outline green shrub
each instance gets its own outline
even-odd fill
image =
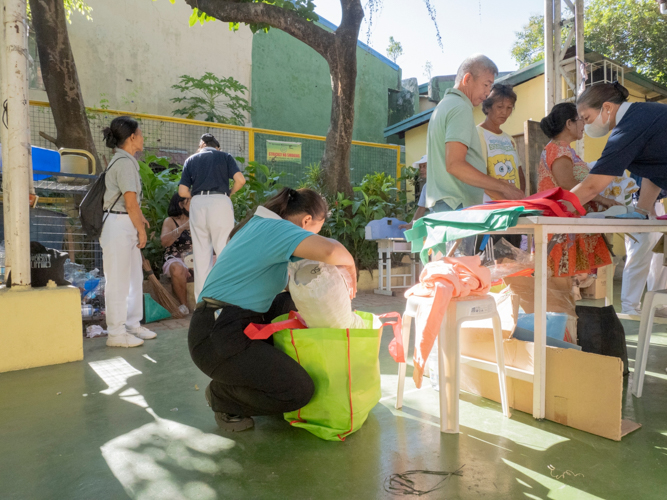
[[[163,221],[168,217],[167,212],[170,201],[174,193],[177,192],[182,170],[181,166],[170,168],[169,158],[152,155],[147,155],[144,159],[139,161],[143,195],[142,204],[142,211],[151,228],[147,230],[148,238],[146,246],[143,251],[144,256],[149,260],[154,271],[159,275],[162,268],[165,250],[160,241]],[[159,172],[154,172],[150,165],[155,165],[164,169]]]
[[[408,203],[406,193],[397,189],[397,180],[383,172],[365,175],[360,185],[354,188],[354,199],[347,199],[343,193],[339,193],[335,199],[328,199],[330,210],[330,215],[322,230],[321,234],[341,242],[353,256],[358,270],[376,270],[378,261],[377,242],[365,240],[365,227],[369,222],[386,217],[395,217],[401,220],[410,220],[416,208],[416,204],[412,202]],[[321,191],[321,181],[322,177],[320,168],[317,164],[307,167],[306,177],[299,186]]]

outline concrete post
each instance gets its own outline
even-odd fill
[[[575,74],[576,76],[576,96],[578,97],[582,91],[584,84],[580,64],[585,64],[584,37],[584,0],[575,0],[575,32],[576,54]],[[577,153],[583,160],[584,156],[584,139],[577,141],[576,147]]]
[[[561,62],[563,58],[562,49],[562,38],[561,36],[562,28],[561,24],[562,20],[562,9],[561,0],[554,0],[554,23],[553,21],[554,32],[554,105],[563,101],[562,79],[560,71]]]
[[[9,242],[6,254],[11,264],[12,288],[18,290],[30,286],[30,252],[29,197],[31,170],[31,151],[29,121],[28,50],[26,0],[3,0],[4,48],[6,62],[3,73],[3,101],[7,101],[7,118],[8,127],[6,142],[3,141],[3,157],[7,158],[3,165],[3,178],[6,182],[4,190],[4,221],[5,241]]]
[[[0,115],[4,113],[4,104],[8,91],[6,73],[7,75],[7,63],[6,52],[4,49],[5,32],[4,17],[4,2],[0,7],[0,42],[3,46],[3,50],[0,50]],[[5,125],[4,119],[0,124],[0,145],[2,149],[2,162],[3,166],[8,164],[8,129]],[[3,217],[6,221],[8,217],[8,206],[10,195],[9,178],[3,174],[2,184],[3,196]],[[11,238],[6,238],[4,242],[5,248],[5,277],[11,268],[11,253],[10,249],[11,243]]]
[[[545,115],[548,115],[554,104],[554,45],[553,41],[554,29],[554,25],[553,21],[554,15],[554,9],[553,0],[545,0],[544,29],[544,48],[545,56],[544,60],[545,74]]]

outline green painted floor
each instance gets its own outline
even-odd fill
[[[362,429],[342,443],[325,442],[302,430],[292,428],[281,418],[257,418],[255,429],[239,434],[220,434],[202,393],[208,381],[189,360],[185,329],[162,331],[157,339],[135,349],[107,349],[103,339],[85,340],[85,361],[0,375],[0,499],[291,499],[393,499],[382,487],[388,475],[414,469],[455,470],[463,466],[463,476],[451,478],[443,488],[423,498],[470,499],[660,499],[667,498],[667,334],[664,326],[653,337],[643,398],[624,395],[624,417],[638,420],[644,426],[618,443],[517,412],[505,420],[498,404],[466,393],[461,394],[460,435],[440,434],[436,392],[428,387],[418,391],[408,384],[403,411],[393,410],[397,368],[385,350],[390,336],[385,334],[381,354],[384,400],[375,408]],[[630,358],[634,358],[638,323],[625,322]]]

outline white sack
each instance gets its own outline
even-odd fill
[[[349,290],[345,280],[336,266],[309,260],[301,260],[289,264],[289,272],[290,276],[289,289],[292,298],[298,310],[308,327],[315,328],[364,328],[364,323],[361,317],[352,311]]]

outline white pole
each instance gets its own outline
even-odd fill
[[[31,170],[31,151],[29,121],[29,93],[27,81],[28,65],[28,52],[26,0],[4,0],[4,17],[5,35],[3,48],[6,52],[6,82],[7,118],[9,127],[7,141],[7,163],[3,165],[3,178],[9,178],[9,199],[5,206],[5,218],[4,223],[5,239],[10,241],[10,254],[12,286],[15,290],[30,286],[30,250],[29,197]]]
[[[8,94],[7,77],[7,65],[6,50],[4,50],[5,30],[4,17],[4,4],[0,10],[0,42],[3,46],[3,50],[0,50],[0,116],[4,111],[4,102]],[[0,145],[2,148],[2,162],[3,166],[8,165],[8,129],[4,124],[4,119],[0,124]],[[8,220],[9,214],[9,204],[10,194],[9,179],[7,175],[3,175],[2,185],[3,195],[3,216],[4,220]],[[5,277],[11,268],[11,253],[10,249],[12,238],[5,238],[4,244],[5,248]]]
[[[581,64],[585,63],[584,40],[584,0],[575,0],[575,32],[576,54],[575,70],[576,80],[576,96],[578,97],[583,80],[581,72]],[[584,157],[584,139],[577,141],[577,154],[583,159]]]
[[[544,31],[544,49],[545,55],[544,59],[545,75],[545,116],[550,112],[554,104],[554,47],[553,40],[554,30],[553,21],[554,9],[553,0],[545,0]]]
[[[562,28],[561,23],[562,19],[561,8],[562,10],[561,0],[554,0],[554,20],[553,24],[554,30],[554,104],[560,103],[563,99],[562,94],[562,79],[559,68],[560,68],[562,59],[563,59],[561,51],[562,47],[561,32]]]

